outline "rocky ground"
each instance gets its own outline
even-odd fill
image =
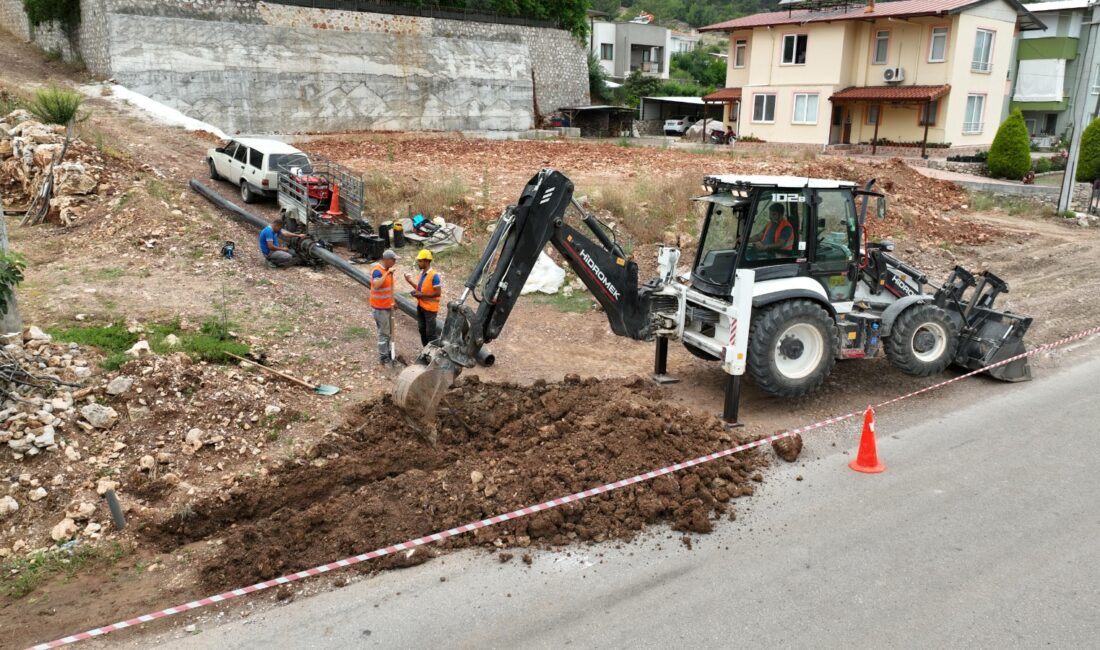
[[[732,441],[711,419],[721,405],[721,370],[674,349],[669,369],[684,381],[660,390],[632,381],[651,369],[652,346],[613,338],[601,313],[525,297],[494,346],[497,366],[463,374],[470,379],[449,397],[441,446],[428,448],[395,415],[386,397],[394,375],[374,365],[373,332],[361,287],[330,269],[267,270],[253,244],[256,232],[233,222],[186,188],[188,179],[203,176],[207,137],[161,126],[96,96],[73,151],[97,185],[72,212],[32,227],[9,222],[13,247],[28,257],[27,280],[18,292],[28,331],[5,342],[0,378],[14,365],[35,376],[36,388],[4,384],[0,497],[0,633],[14,645],[41,641],[313,563],[326,561],[724,447]],[[923,178],[898,161],[859,162],[829,158],[787,158],[626,147],[614,143],[481,141],[446,135],[353,134],[311,139],[302,145],[357,168],[377,191],[404,201],[415,184],[441,201],[437,181],[449,174],[460,178],[446,216],[467,226],[475,243],[439,257],[446,283],[467,270],[488,223],[540,166],[563,168],[598,210],[630,234],[634,223],[608,206],[610,191],[691,177],[681,190],[690,196],[703,173],[800,173],[862,181],[874,177],[890,197],[890,214],[872,232],[896,239],[900,255],[938,279],[957,263],[995,270],[1013,286],[1006,306],[1038,317],[1029,340],[1038,344],[1094,324],[1100,316],[1100,275],[1094,270],[1100,239],[1094,231],[1013,206],[976,211],[955,185]],[[463,541],[504,555],[630,535],[660,521],[694,535],[732,512],[731,500],[749,495],[773,453],[765,450]],[[739,439],[764,435],[933,383],[903,375],[877,359],[840,365],[817,394],[794,402],[775,400],[746,385]],[[326,399],[256,371],[177,351],[153,330],[170,322],[184,340],[214,315],[233,322],[237,341],[278,369],[340,386],[341,394]],[[0,72],[0,85],[27,90],[37,84],[86,80],[16,43],[0,38],[0,56],[13,63]],[[108,351],[48,334],[122,323],[128,346],[145,340],[151,348],[110,364]],[[397,349],[411,356],[420,346],[412,322],[398,320]],[[101,492],[117,493],[129,524],[116,532]],[[238,242],[238,258],[226,261],[217,254],[226,239]],[[644,268],[656,239],[634,249]],[[635,201],[636,216],[654,212],[656,205]],[[272,217],[273,204],[256,204],[250,210]],[[231,199],[235,188],[210,184]],[[693,223],[690,208],[673,218]]]

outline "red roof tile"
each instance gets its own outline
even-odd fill
[[[723,88],[702,97],[704,102],[720,102],[740,100],[742,96],[742,88]]]
[[[897,1],[876,3],[873,12],[866,12],[863,4],[852,6],[818,10],[802,9],[790,9],[747,16],[700,28],[700,31],[725,31],[791,24],[799,24],[875,18],[941,15],[957,12],[968,7],[983,4],[984,0],[899,0]],[[1034,17],[1016,1],[1010,0],[1009,4],[1014,5],[1029,26]]]
[[[912,102],[931,101],[944,96],[950,91],[950,85],[939,85],[880,86],[858,87],[850,87],[836,93],[829,98],[833,102],[871,101],[892,102]]]

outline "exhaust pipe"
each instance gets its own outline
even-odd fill
[[[267,227],[269,222],[239,207],[193,178],[189,184],[190,188],[216,205],[226,210],[239,221],[260,229]],[[311,246],[310,253],[369,289],[372,283],[369,275],[339,256],[320,246]],[[395,295],[395,304],[400,311],[414,319],[417,317],[417,309],[414,301],[404,296]],[[483,347],[478,350],[476,357],[478,364],[484,367],[491,367],[495,362],[495,356],[487,348]],[[437,319],[436,331],[441,331]]]

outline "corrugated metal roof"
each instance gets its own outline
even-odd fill
[[[882,86],[850,87],[833,94],[830,98],[831,102],[861,101],[903,102],[930,101],[943,97],[950,91],[950,85],[939,85]]]
[[[700,31],[724,31],[793,24],[823,23],[835,21],[872,19],[877,18],[927,16],[956,13],[969,7],[983,4],[990,0],[900,0],[892,2],[876,3],[872,11],[867,11],[867,5],[860,5],[830,9],[813,10],[809,9],[789,9],[751,15],[700,28]],[[1022,28],[1026,29],[1043,28],[1042,23],[1036,20],[1024,6],[1014,0],[1005,0],[1020,12]]]

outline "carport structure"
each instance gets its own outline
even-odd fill
[[[727,123],[731,121],[735,123],[734,132],[737,137],[740,133],[740,123],[739,116],[742,94],[742,88],[723,88],[702,97],[705,106],[712,104],[722,104],[725,106],[724,119]],[[704,127],[704,139],[707,130]]]
[[[879,128],[882,118],[884,106],[917,105],[927,118],[923,120],[923,135],[921,149],[921,157],[926,158],[929,124],[933,120],[927,119],[932,103],[947,95],[952,88],[949,84],[938,85],[883,86],[848,87],[832,95],[829,100],[833,105],[852,104],[861,104],[868,107],[877,106],[878,117],[874,123],[874,135],[872,141],[872,156],[877,150]]]

